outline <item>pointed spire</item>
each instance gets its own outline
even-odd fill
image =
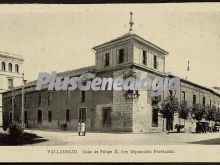
[[[188,73],[190,70],[190,61],[188,61],[187,70]],[[187,81],[187,76],[185,78]]]
[[[130,19],[129,26],[130,24],[129,33],[132,33],[133,31],[132,27],[134,23],[132,19],[132,17],[133,13],[131,11],[130,14]]]

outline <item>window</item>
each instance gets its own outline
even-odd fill
[[[146,52],[147,51],[143,50],[143,64],[146,65],[147,65],[147,57]]]
[[[70,92],[67,88],[66,93],[66,104],[70,103],[69,102],[70,94]]]
[[[157,69],[158,67],[157,56],[154,56],[153,60],[154,59],[153,63],[154,69]]]
[[[181,92],[182,96],[181,94],[182,98],[181,96],[182,101],[185,101],[185,91],[183,91]]]
[[[38,106],[42,105],[41,104],[41,93],[39,93],[38,96]]]
[[[66,122],[69,122],[70,120],[70,109],[66,109]]]
[[[19,67],[17,63],[15,66],[15,72],[18,73],[19,73]]]
[[[5,67],[5,62],[2,62],[1,65],[1,70],[5,71],[6,70]]]
[[[85,91],[81,91],[81,102],[85,102]]]
[[[196,104],[196,95],[193,95],[193,104]]]
[[[111,127],[111,108],[104,108],[103,111],[103,116],[102,121],[103,127]]]
[[[48,111],[48,122],[52,122],[52,111]]]
[[[9,89],[13,87],[13,79],[9,78],[11,79],[8,79],[8,87]]]
[[[10,62],[8,65],[8,71],[12,72],[12,64]]]
[[[51,101],[51,92],[48,92],[48,105],[50,105]]]
[[[42,114],[42,110],[38,110],[37,113],[37,120],[38,124],[41,124],[42,122],[42,116],[43,118]]]
[[[205,97],[203,97],[203,104],[205,107]]]
[[[124,49],[119,49],[119,59],[118,63],[120,64],[124,62]]]
[[[105,67],[109,66],[109,53],[106,53],[105,56],[105,66],[104,64]]]
[[[152,113],[152,127],[158,127],[158,109],[157,108],[153,108]]]

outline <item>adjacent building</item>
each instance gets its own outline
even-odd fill
[[[8,90],[8,89],[12,89],[14,86],[18,86],[21,85],[22,79],[22,65],[23,61],[24,61],[22,57],[4,52],[0,52],[0,126],[2,126],[2,95],[1,93]]]
[[[186,101],[189,106],[195,103],[201,103],[205,105],[215,105],[219,110],[220,95],[215,92],[211,89],[202,86],[181,78],[181,84],[179,89],[174,93],[168,91],[164,92],[158,97],[151,97],[151,91],[116,91],[112,90],[98,91],[82,91],[78,90],[70,91],[48,91],[46,86],[42,91],[35,91],[36,81],[30,82],[25,85],[24,98],[24,120],[28,128],[49,129],[60,129],[65,122],[70,130],[77,130],[78,122],[86,121],[87,130],[92,131],[103,131],[105,132],[124,131],[136,133],[153,132],[159,132],[167,130],[167,122],[159,111],[160,105],[168,95],[174,95],[180,101]],[[65,72],[60,73],[57,75],[63,77],[67,76],[71,77],[75,76],[79,76],[84,73],[93,73],[98,77],[124,77],[140,71],[142,78],[148,77],[152,78],[161,77],[165,77],[165,60],[168,52],[152,43],[133,33],[130,32],[117,38],[94,47],[95,55],[95,65]],[[3,91],[3,112],[4,126],[7,127],[12,121],[12,90]],[[14,119],[19,120],[21,116],[21,86],[13,89],[15,97],[14,100],[15,105],[14,110]],[[186,131],[194,129],[196,121],[193,119],[186,120]],[[172,126],[182,121],[175,114]]]

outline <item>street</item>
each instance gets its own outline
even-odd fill
[[[78,136],[78,132],[72,132],[68,131],[66,132],[42,130],[25,130],[25,132],[34,133],[48,140],[44,142],[32,144],[30,145],[41,146],[68,145],[76,146],[85,145],[172,145],[201,144],[205,145],[210,144],[216,145],[220,144],[220,133],[208,133],[204,134],[190,133],[172,133],[168,134],[164,133],[147,133],[143,134],[121,133],[100,133],[90,132],[85,135],[87,136]]]

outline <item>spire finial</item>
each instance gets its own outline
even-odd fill
[[[187,71],[190,71],[190,61],[188,61]]]
[[[132,29],[133,31],[132,27],[134,23],[132,19],[132,17],[133,13],[131,11],[130,14],[130,19],[129,26],[130,24],[129,33],[132,33]]]

